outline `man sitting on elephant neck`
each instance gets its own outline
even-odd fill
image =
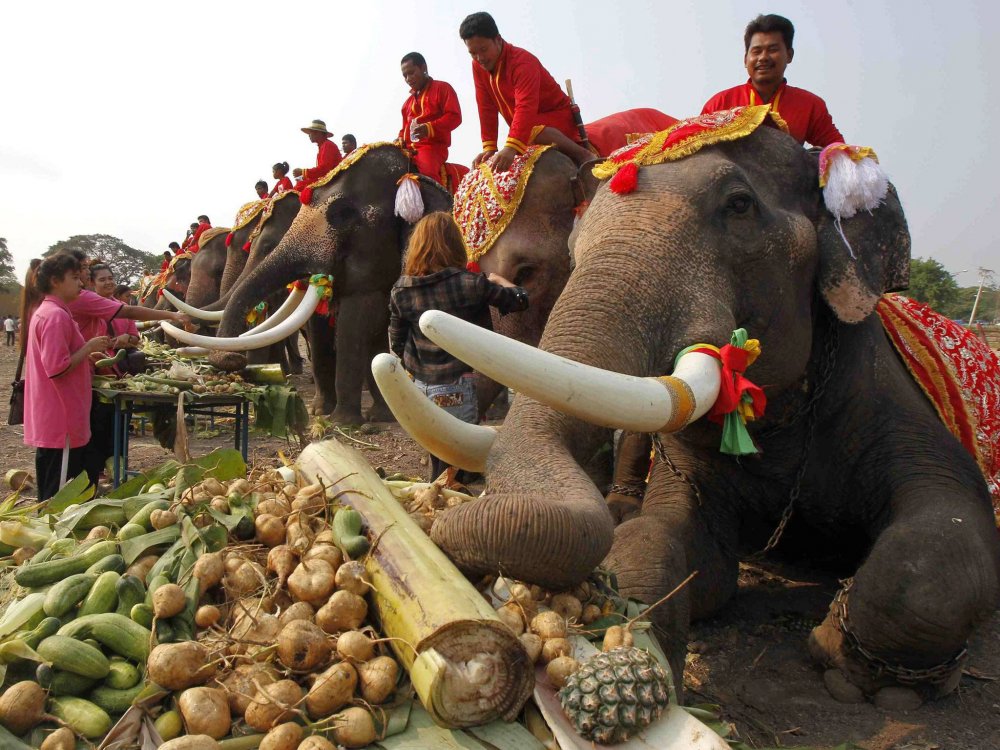
[[[757,16],[746,27],[744,37],[745,52],[744,63],[750,78],[746,83],[717,93],[703,107],[702,114],[748,105],[771,104],[772,110],[787,124],[787,132],[801,144],[805,142],[821,148],[836,142],[844,142],[844,138],[834,124],[823,99],[804,89],[788,86],[784,74],[787,66],[793,59],[794,26],[788,19],[778,15],[770,14]]]
[[[189,225],[189,229],[186,233],[185,239],[181,245],[181,251],[187,250],[192,243],[194,238],[194,235],[199,226],[197,222],[195,222]]]
[[[357,148],[357,138],[352,134],[348,133],[343,136],[341,143],[343,151],[343,157],[348,155]]]
[[[193,232],[191,244],[188,248],[188,252],[196,253],[200,250],[199,242],[201,237],[207,230],[212,228],[209,217],[206,215],[200,215],[198,218],[198,225],[191,225],[196,227]]]
[[[462,22],[459,33],[473,59],[473,75],[480,118],[483,150],[472,163],[474,169],[485,159],[494,172],[507,172],[517,155],[524,153],[530,145],[553,145],[581,165],[595,156],[579,143],[570,100],[534,55],[505,41],[500,35],[495,21],[488,13],[479,12],[470,15]],[[498,151],[498,112],[510,126],[505,146]]]
[[[410,95],[404,103],[402,109],[402,126],[398,138],[400,145],[414,154],[413,161],[420,173],[442,184],[442,167],[446,163],[451,142],[451,132],[461,124],[462,118],[459,100],[452,86],[445,82],[432,79],[427,72],[427,62],[420,52],[410,52],[402,58],[400,66],[402,75],[410,89]]]
[[[324,121],[316,119],[308,126],[301,129],[318,148],[316,168],[295,168],[292,175],[298,180],[295,186],[295,190],[301,190],[323,177],[340,163],[342,159],[341,153],[335,142],[330,140],[334,134],[328,131]]]

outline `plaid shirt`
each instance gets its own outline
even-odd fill
[[[521,287],[506,288],[491,282],[483,275],[456,268],[450,268],[425,276],[401,276],[391,291],[390,304],[389,346],[392,353],[401,358],[405,368],[414,378],[429,384],[453,383],[464,374],[472,371],[471,367],[436,345],[421,332],[418,323],[420,315],[427,310],[440,310],[487,328],[491,328],[489,307],[494,306],[503,314],[525,310],[528,306],[527,292]]]

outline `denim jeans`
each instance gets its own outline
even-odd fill
[[[431,401],[452,415],[463,421],[473,424],[478,423],[478,404],[475,386],[475,375],[468,372],[453,383],[435,384],[428,384],[415,378],[414,383]]]

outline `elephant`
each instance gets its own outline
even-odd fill
[[[397,185],[403,176],[412,172],[407,154],[391,143],[377,143],[362,147],[345,159],[340,166],[312,187],[309,205],[302,205],[276,248],[252,268],[248,268],[231,290],[219,331],[219,338],[234,337],[245,329],[245,315],[256,303],[297,280],[319,274],[333,277],[332,296],[328,303],[337,325],[315,315],[310,322],[310,343],[317,384],[317,407],[338,423],[359,423],[365,420],[380,421],[391,418],[376,388],[371,389],[375,404],[366,416],[361,413],[361,390],[371,356],[387,348],[388,295],[401,270],[402,257],[410,231],[410,224],[394,214]],[[439,184],[422,176],[416,178],[424,212],[451,210],[451,195]],[[230,370],[246,361],[242,354],[217,352],[210,360]],[[225,346],[188,337],[188,342],[221,349]],[[323,372],[336,374],[332,380],[323,377]]]
[[[497,573],[559,589],[572,587],[600,564],[615,572],[622,594],[657,606],[652,614],[680,688],[689,623],[719,611],[736,592],[739,559],[751,551],[772,549],[807,560],[832,553],[841,569],[853,574],[809,638],[810,653],[832,679],[877,702],[883,690],[903,691],[916,703],[950,693],[960,679],[965,641],[1000,600],[1000,548],[987,484],[977,462],[949,431],[890,343],[875,310],[883,293],[907,287],[910,240],[904,213],[893,186],[876,209],[835,221],[818,186],[818,159],[777,128],[761,126],[736,140],[710,144],[680,159],[647,165],[632,173],[635,192],[618,192],[599,184],[570,246],[575,266],[546,323],[538,350],[502,351],[504,342],[476,328],[459,347],[438,317],[420,325],[443,347],[519,391],[500,431],[486,440],[487,486],[482,500],[444,511],[432,526],[432,538],[466,573]],[[721,427],[700,417],[715,400],[699,378],[719,377],[715,358],[685,349],[695,344],[726,345],[740,327],[761,342],[762,351],[746,375],[763,386],[767,411],[747,426],[759,453],[737,459],[719,451]],[[615,428],[655,433],[656,452],[639,513],[619,523],[579,463]]]

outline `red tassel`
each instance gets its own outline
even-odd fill
[[[231,232],[226,235],[225,244],[225,245],[228,249],[231,245],[233,240],[234,234]]]
[[[315,310],[315,313],[319,315],[325,315],[329,313],[329,309],[328,300],[324,299],[320,301]]]
[[[301,191],[300,196],[300,200],[302,204],[307,206],[310,204],[312,195],[312,188],[306,187]]]
[[[632,192],[637,188],[638,171],[638,167],[635,162],[628,162],[614,175],[610,181],[610,189],[617,194],[627,194]]]
[[[331,313],[328,317],[328,327],[331,328],[335,328],[336,326],[336,320],[335,316]]]
[[[251,249],[251,241],[248,241],[243,245],[242,250],[245,252],[249,253]]]
[[[469,261],[467,264],[466,269],[470,272],[477,274],[482,273],[482,269],[476,261]]]
[[[157,297],[159,298],[163,296],[163,290],[162,288],[157,291]]]

